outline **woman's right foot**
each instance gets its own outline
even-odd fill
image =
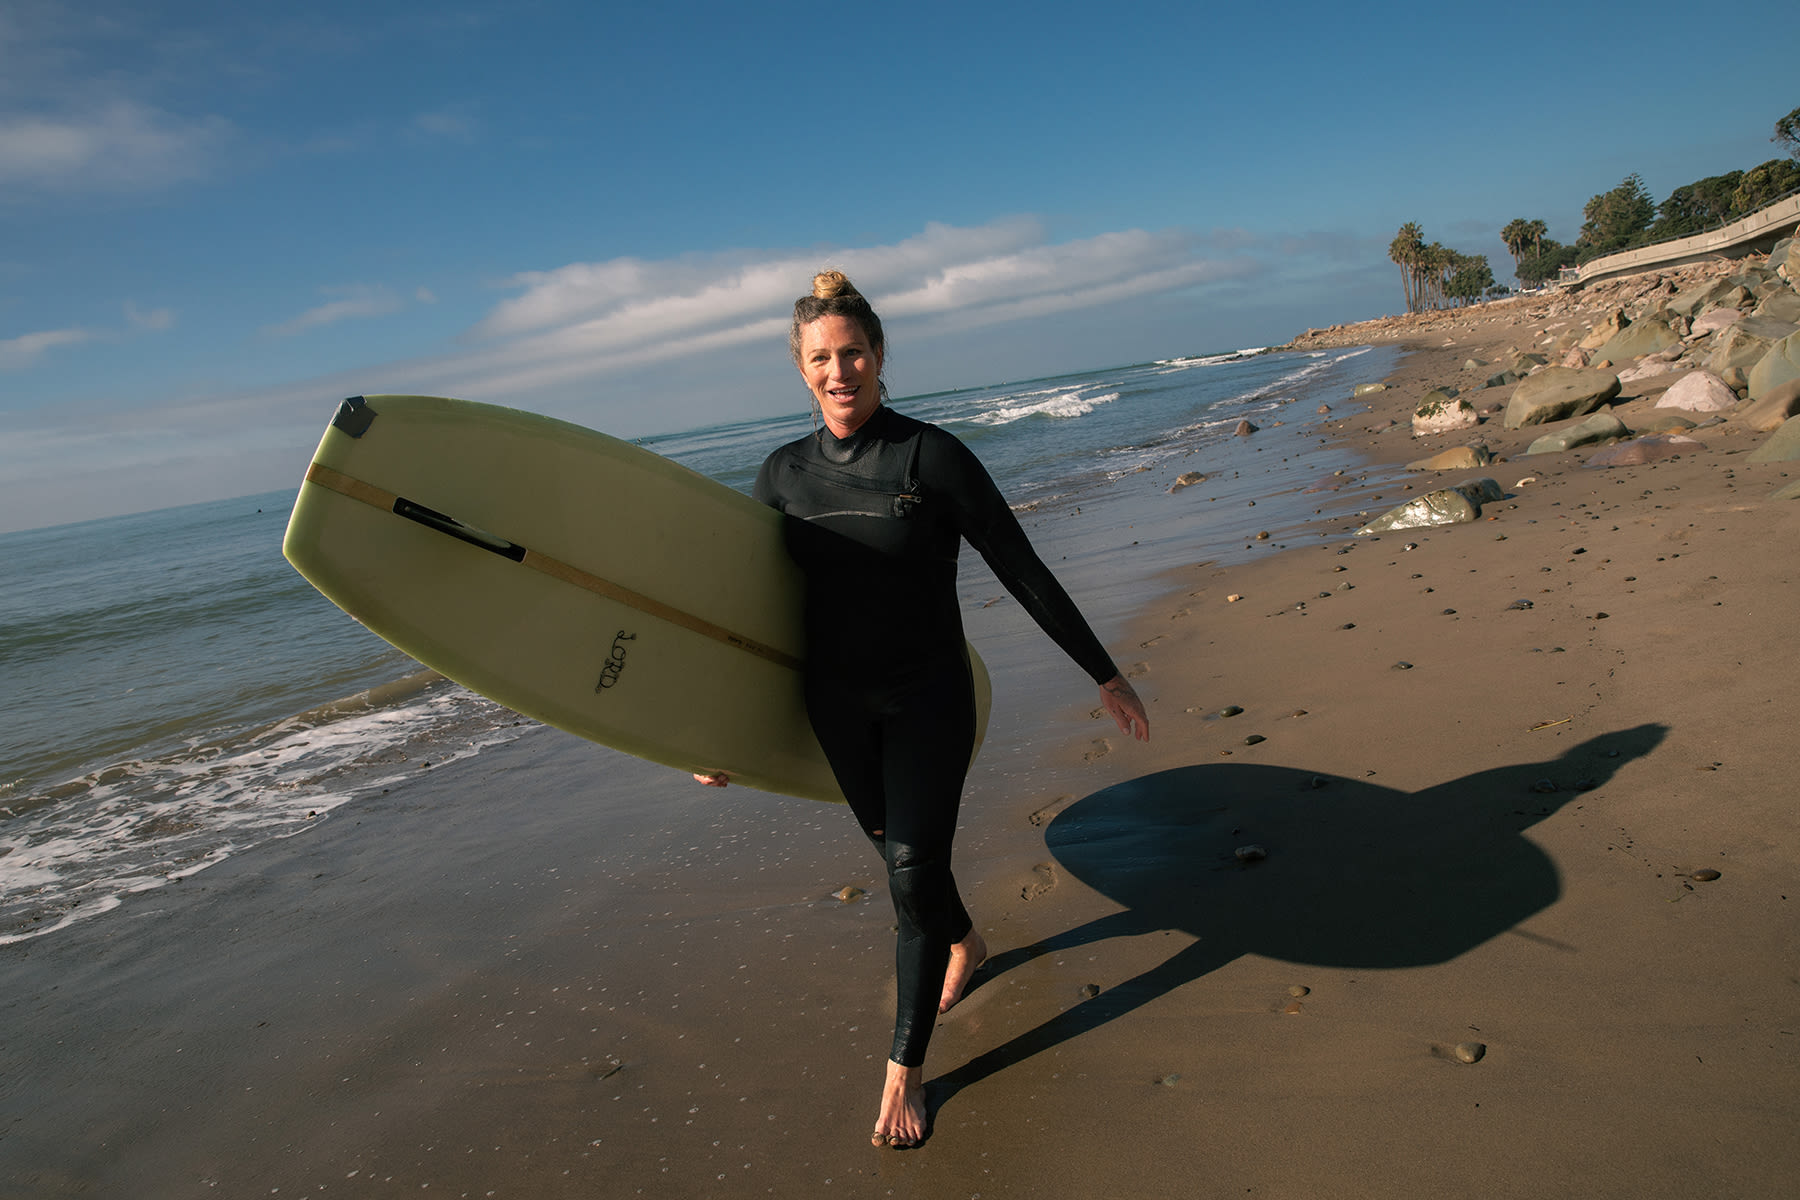
[[[871,1138],[872,1145],[879,1147],[910,1148],[919,1145],[926,1136],[926,1116],[921,1067],[906,1068],[891,1060],[887,1064],[887,1072],[880,1113]]]
[[[988,950],[985,941],[978,932],[972,930],[966,938],[952,947],[939,1007],[940,1014],[949,1011],[963,996],[974,973],[987,958]]]

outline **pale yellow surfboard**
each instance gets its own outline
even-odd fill
[[[308,581],[366,627],[425,665],[518,712],[572,733],[684,771],[730,773],[735,783],[794,796],[841,802],[842,797],[805,716],[801,685],[801,580],[783,545],[779,515],[749,497],[639,447],[576,425],[511,409],[437,397],[371,396],[344,401],[319,444],[287,527],[283,553]],[[979,747],[992,698],[986,668],[969,648],[977,695]]]

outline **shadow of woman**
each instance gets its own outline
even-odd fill
[[[1309,966],[1395,968],[1440,964],[1461,955],[1544,910],[1560,896],[1559,876],[1548,856],[1520,834],[1580,792],[1602,785],[1622,764],[1650,753],[1666,735],[1666,726],[1648,724],[1590,739],[1550,762],[1492,769],[1409,794],[1356,780],[1273,766],[1224,764],[1182,767],[1114,785],[1069,806],[1046,829],[1046,842],[1062,868],[1124,907],[1122,911],[989,959],[976,984],[1033,958],[1118,936],[1178,929],[1199,939],[1165,962],[972,1059],[927,1086],[932,1110],[971,1084],[1128,1013],[1248,953]],[[1267,859],[1242,863],[1233,852],[1246,844],[1266,848]],[[1548,778],[1557,790],[1539,791]]]

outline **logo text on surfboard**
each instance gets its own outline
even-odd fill
[[[602,666],[599,679],[594,690],[596,694],[615,685],[618,681],[626,664],[627,648],[622,643],[636,639],[635,634],[620,630],[614,638],[608,660]]]

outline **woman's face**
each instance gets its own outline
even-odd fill
[[[880,404],[879,378],[883,357],[870,344],[859,322],[843,316],[824,316],[803,327],[799,369],[820,408],[825,424],[837,438],[847,437],[866,422]]]

